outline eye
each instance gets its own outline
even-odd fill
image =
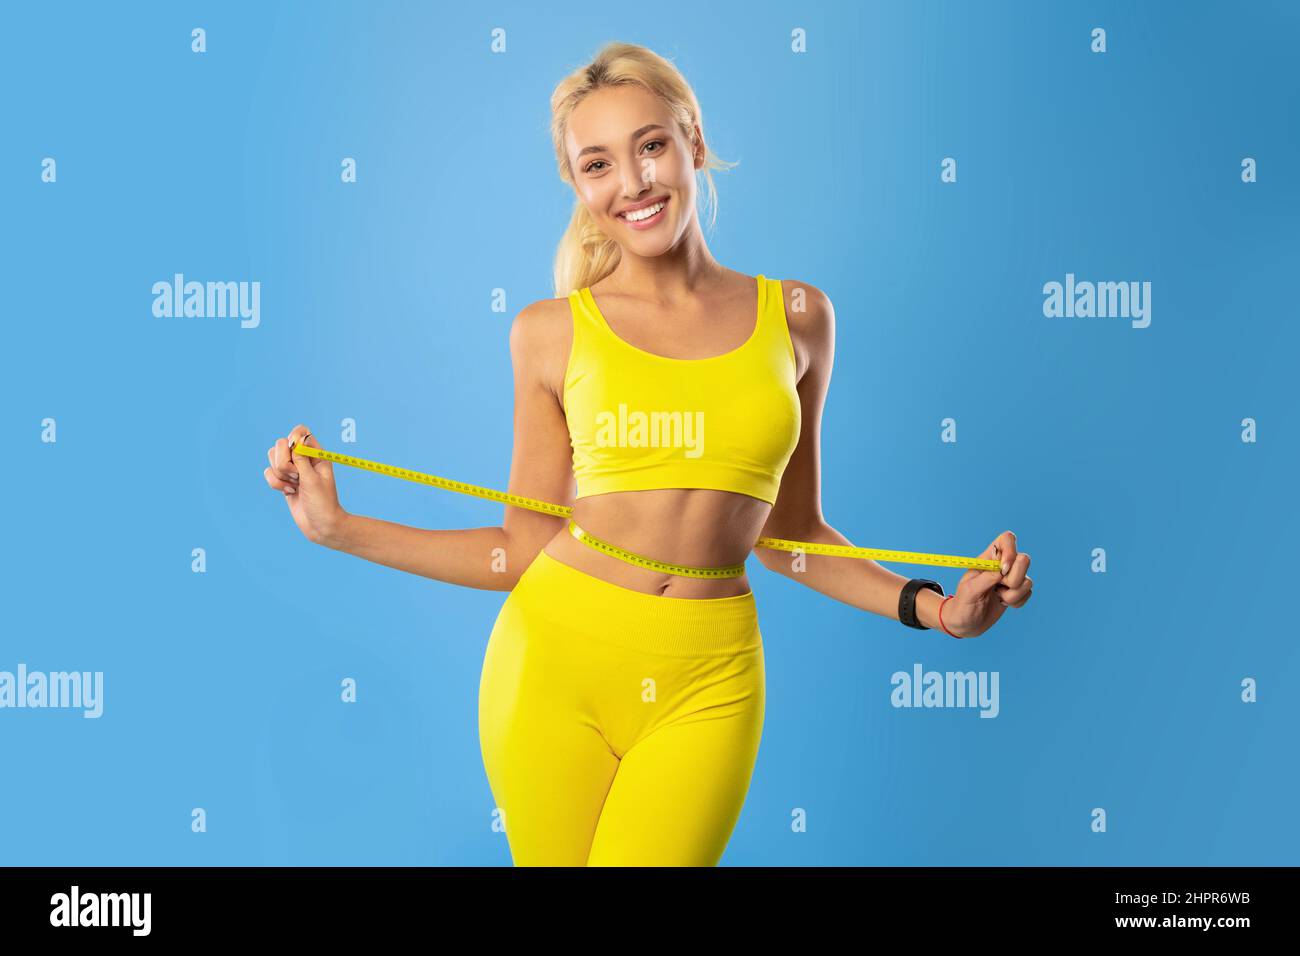
[[[664,140],[652,140],[643,145],[643,151],[651,146],[656,146],[661,147],[654,152],[662,152],[666,144]],[[584,172],[589,173],[595,171],[599,171],[594,168],[599,164],[609,165],[605,160],[596,160],[584,167]]]

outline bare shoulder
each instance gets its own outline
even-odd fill
[[[810,283],[792,279],[782,279],[781,283],[785,299],[787,317],[793,329],[796,324],[805,331],[814,332],[819,328],[833,323],[834,314],[832,304],[825,292]]]
[[[799,363],[799,378],[818,355],[824,355],[834,344],[834,310],[831,301],[824,291],[810,283],[792,279],[782,279],[781,283],[784,296],[787,321]]]
[[[563,378],[572,342],[572,319],[568,297],[537,299],[519,311],[513,320],[510,331],[510,349],[517,373],[525,368],[529,375],[543,383],[558,399],[562,389]]]

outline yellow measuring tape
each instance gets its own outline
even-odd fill
[[[300,454],[487,499],[556,516],[569,518],[569,531],[577,539],[603,552],[640,566],[675,575],[708,578],[731,578],[744,573],[744,564],[715,568],[702,568],[666,563],[635,554],[601,540],[580,528],[572,519],[573,508],[341,454],[302,444],[290,444],[290,454]],[[1000,571],[1000,564],[997,560],[939,554],[875,549],[825,543],[805,542],[761,536],[754,545],[777,550],[895,562]]]

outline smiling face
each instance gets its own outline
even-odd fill
[[[661,101],[642,86],[633,84],[602,88],[584,98],[571,112],[565,139],[576,192],[599,228],[626,250],[643,257],[659,256],[677,243],[694,221],[697,190],[695,172],[703,163],[703,147],[696,127],[697,145],[693,148]]]

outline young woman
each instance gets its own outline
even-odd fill
[[[515,865],[714,865],[719,861],[744,803],[760,741],[764,716],[764,658],[755,600],[742,564],[760,536],[849,544],[821,515],[818,434],[833,358],[834,320],[830,299],[809,283],[747,275],[721,266],[708,251],[697,213],[697,170],[713,192],[709,169],[721,166],[705,144],[701,112],[692,90],[671,63],[641,46],[614,42],[559,84],[552,97],[552,131],[560,175],[578,197],[555,261],[556,298],[530,304],[516,316],[509,336],[516,386],[510,493],[573,506],[574,529],[562,518],[508,506],[502,527],[426,531],[347,513],[339,505],[330,462],[288,453],[294,442],[320,447],[302,424],[270,448],[266,481],[284,494],[294,521],[311,540],[385,565],[464,586],[509,591],[488,641],[480,685],[479,723],[482,754]],[[1003,560],[1003,573],[969,570],[950,598],[865,560],[756,549],[763,565],[851,606],[957,637],[978,636],[1030,596],[1029,559],[1008,530],[980,556]],[[683,567],[665,574],[593,545],[582,532],[636,555]]]

